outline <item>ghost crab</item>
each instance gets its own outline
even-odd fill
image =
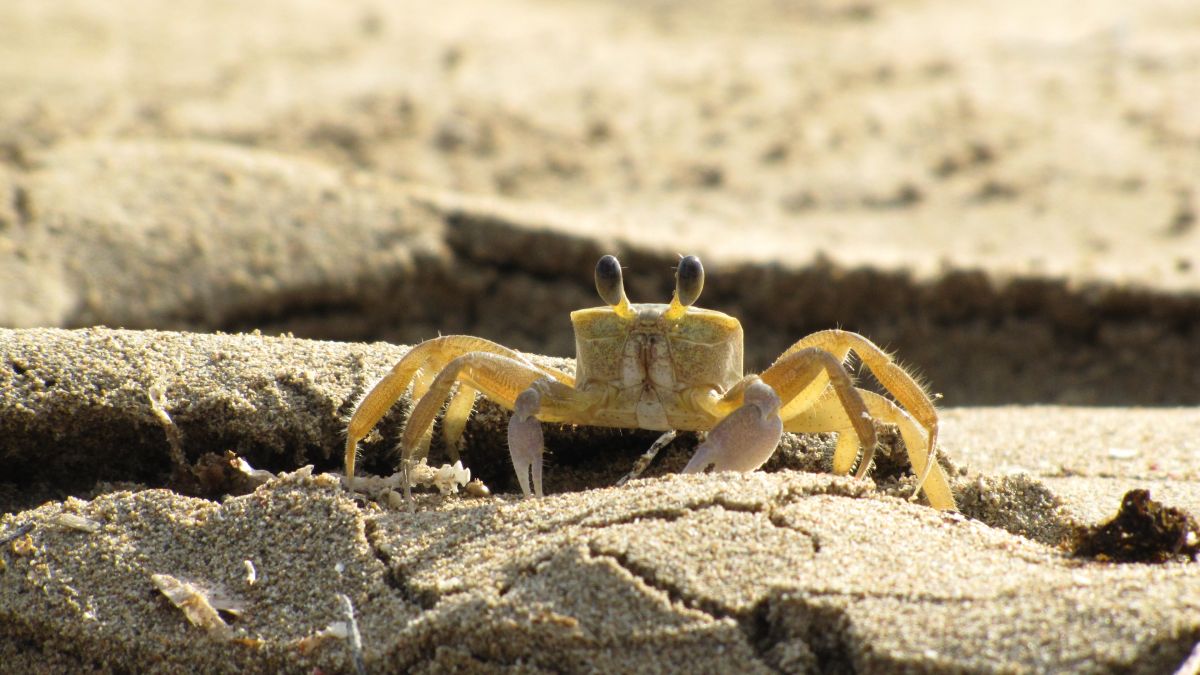
[[[621,268],[615,256],[603,256],[595,269],[596,288],[606,305],[571,312],[576,339],[576,377],[536,363],[516,351],[475,336],[445,336],[423,342],[411,349],[357,406],[348,424],[345,463],[347,480],[352,486],[357,445],[412,384],[413,407],[402,436],[402,467],[427,454],[435,416],[445,403],[442,435],[453,458],[478,392],[512,411],[508,429],[508,447],[523,493],[542,495],[543,422],[666,431],[627,478],[637,475],[678,430],[709,432],[683,471],[751,471],[763,465],[775,450],[784,431],[838,433],[832,472],[847,475],[858,459],[856,477],[863,478],[871,466],[876,443],[873,419],[897,425],[906,446],[910,462],[932,507],[947,510],[956,509],[946,476],[934,458],[939,421],[931,399],[913,377],[871,341],[853,332],[838,330],[819,331],[794,343],[762,374],[742,376],[743,334],[739,320],[723,313],[693,306],[702,289],[705,275],[698,257],[683,257],[676,271],[676,289],[670,304],[631,304],[625,296]],[[843,364],[853,350],[895,400],[855,387]]]

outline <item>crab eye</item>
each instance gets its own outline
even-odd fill
[[[605,255],[598,261],[595,272],[595,280],[597,291],[604,302],[611,306],[621,305],[625,297],[621,267],[617,259],[611,255]]]
[[[700,259],[695,256],[686,256],[679,263],[676,274],[676,295],[680,304],[684,306],[690,306],[697,300],[703,288],[704,282],[704,272]]]

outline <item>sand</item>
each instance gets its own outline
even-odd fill
[[[1185,554],[1156,565],[1071,556],[1078,533],[1113,516],[1130,490],[1145,488],[1168,509],[1200,514],[1200,320],[1199,12],[1190,3],[886,2],[390,2],[69,2],[0,6],[0,512],[0,657],[11,672],[443,672],[549,671],[1194,672],[1200,652],[1199,569]],[[464,461],[497,497],[421,494],[412,508],[351,497],[338,484],[345,415],[409,345],[442,333],[479,334],[571,369],[570,310],[597,304],[591,269],[603,253],[619,255],[633,301],[666,301],[677,254],[701,254],[709,274],[700,304],[739,316],[746,330],[747,369],[761,369],[799,336],[834,325],[860,331],[896,353],[942,395],[942,446],[961,514],[940,514],[906,499],[912,484],[892,434],[869,480],[829,476],[830,438],[791,436],[762,473],[678,477],[697,439],[688,435],[667,450],[642,481],[612,488],[656,433],[549,428],[548,498],[521,501],[504,448],[505,412],[482,401],[468,430]],[[408,405],[403,401],[365,445],[362,472],[389,474]],[[238,471],[235,457],[278,478]]]
[[[1085,9],[1024,0],[960,7],[955,3],[656,3],[640,8],[600,2],[316,3],[274,0],[249,7],[204,3],[16,4],[0,10],[0,90],[0,282],[6,290],[0,325],[252,330],[324,339],[413,343],[441,332],[478,334],[536,354],[572,355],[566,312],[596,303],[589,274],[601,252],[622,256],[634,301],[666,300],[676,254],[697,252],[710,266],[705,305],[735,313],[747,324],[749,365],[761,369],[800,335],[839,324],[867,334],[925,373],[950,405],[1029,403],[1195,405],[1200,384],[1200,242],[1195,59],[1194,8],[1174,2],[1092,3]]]
[[[29,329],[0,332],[4,369],[0,417],[5,473],[23,484],[92,491],[81,499],[10,493],[2,530],[4,651],[24,667],[224,671],[351,670],[353,653],[346,639],[313,637],[343,618],[338,594],[352,600],[369,673],[456,669],[675,670],[683,659],[700,671],[812,670],[1169,670],[1185,659],[1200,635],[1200,569],[1184,555],[1164,564],[1123,564],[1075,558],[1067,550],[1073,531],[1115,513],[1123,490],[1146,486],[1170,505],[1198,510],[1197,447],[1176,443],[1194,424],[1195,411],[1016,408],[946,410],[944,448],[956,461],[971,460],[983,470],[954,470],[961,515],[940,513],[898,497],[908,489],[818,473],[832,450],[818,438],[800,446],[800,469],[684,477],[656,465],[650,476],[619,489],[610,486],[643,447],[637,438],[565,428],[552,433],[547,499],[525,500],[513,495],[512,475],[491,482],[499,497],[419,495],[412,508],[352,500],[334,474],[290,473],[243,496],[226,497],[223,482],[205,499],[143,486],[166,480],[197,489],[173,471],[173,437],[187,467],[199,464],[201,454],[232,450],[264,467],[310,463],[336,470],[342,417],[348,406],[402,349],[268,337],[135,331]],[[161,573],[234,598],[241,613],[216,635],[193,625],[152,584]],[[485,406],[469,429],[468,465],[486,447],[503,468],[504,417]],[[1148,467],[1095,441],[1126,442],[1136,436],[1140,448],[1166,448]],[[386,457],[387,440],[367,445],[368,467]],[[1055,464],[1046,451],[1071,451],[1078,464]],[[142,485],[112,484],[136,476]]]

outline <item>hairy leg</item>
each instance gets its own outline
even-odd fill
[[[353,479],[358,444],[382,418],[387,411],[405,392],[411,384],[413,388],[413,400],[421,399],[429,389],[431,378],[455,358],[470,352],[480,352],[500,355],[521,363],[545,376],[569,386],[573,386],[573,378],[556,370],[536,365],[517,352],[490,341],[472,336],[444,336],[421,343],[412,348],[371,390],[360,402],[353,413],[347,427],[347,437],[344,462],[347,482]],[[469,406],[463,401],[457,400],[451,404],[454,411],[451,430],[461,435],[461,427],[457,427],[464,406],[469,416]],[[429,441],[427,436],[418,444],[427,450]]]
[[[850,331],[838,330],[827,330],[814,333],[798,341],[782,354],[776,362],[780,363],[795,353],[806,349],[815,348],[828,352],[843,363],[853,350],[878,381],[914,419],[925,431],[928,439],[927,448],[930,453],[936,445],[938,433],[938,417],[931,397],[911,373],[894,361],[892,357],[864,336]],[[786,408],[784,414],[785,420],[792,411]]]

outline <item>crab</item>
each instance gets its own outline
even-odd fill
[[[876,444],[874,420],[897,425],[918,483],[914,495],[923,490],[931,507],[953,511],[956,507],[946,475],[935,459],[939,420],[931,398],[909,372],[866,337],[843,329],[816,332],[791,345],[768,369],[756,375],[743,375],[743,330],[736,317],[694,305],[704,286],[704,270],[697,256],[682,257],[676,271],[676,288],[670,304],[631,304],[625,294],[620,263],[610,254],[600,258],[595,270],[596,288],[605,305],[571,312],[576,342],[576,376],[537,363],[521,353],[479,337],[455,335],[428,340],[412,348],[363,398],[349,419],[344,459],[346,481],[353,487],[357,446],[411,385],[413,404],[401,440],[402,468],[427,455],[435,417],[444,404],[442,431],[448,451],[454,458],[478,393],[512,411],[508,427],[508,447],[523,495],[542,495],[543,422],[665,431],[625,479],[636,477],[680,429],[708,433],[682,472],[752,471],[763,465],[775,451],[784,432],[837,432],[831,471],[865,478],[871,466]],[[844,365],[853,351],[891,397],[856,387]]]

